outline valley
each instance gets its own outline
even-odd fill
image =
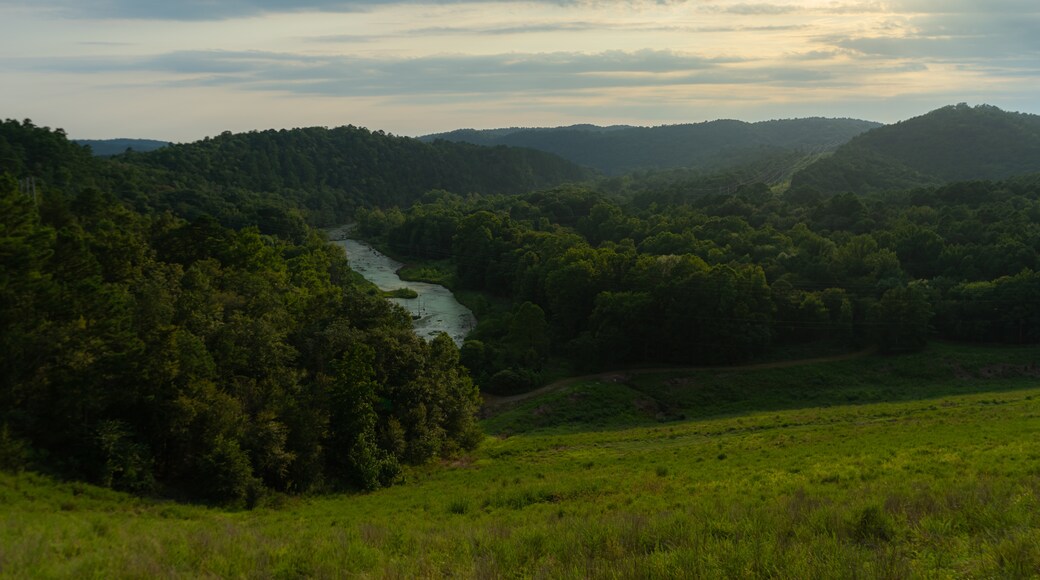
[[[29,120],[0,123],[0,439],[0,575],[16,577],[820,577],[1031,577],[1040,569],[1040,357],[1040,175],[1029,134],[1038,117],[958,105],[883,127],[850,120],[755,124],[720,122],[662,132],[713,131],[721,141],[689,145],[707,157],[615,173],[585,167],[547,151],[399,137],[355,127],[254,131],[105,157]],[[949,144],[949,132],[1002,142],[999,162]],[[582,127],[596,138],[628,132]],[[834,129],[848,141],[821,144]],[[910,145],[941,140],[932,152]],[[960,156],[943,162],[946,145]]]
[[[914,580],[1040,579],[1040,2],[1017,0],[329,0],[275,1],[0,0],[0,505],[0,579],[625,579]]]

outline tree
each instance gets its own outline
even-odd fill
[[[335,366],[335,379],[329,395],[329,441],[328,454],[335,473],[363,490],[372,490],[389,483],[396,477],[399,470],[396,459],[377,445],[376,427],[378,416],[375,410],[376,394],[375,374],[372,365],[374,356],[370,347],[358,344],[345,353]]]
[[[872,328],[873,338],[880,350],[888,353],[920,350],[926,346],[930,329],[929,325],[933,312],[932,306],[929,301],[927,288],[919,284],[912,284],[908,286],[888,290],[871,311],[868,321]]]
[[[510,321],[506,342],[517,361],[528,367],[537,369],[548,355],[550,343],[549,336],[549,326],[546,321],[544,311],[537,305],[529,301],[521,304],[514,313]]]

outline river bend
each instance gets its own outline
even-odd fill
[[[429,341],[441,332],[447,333],[460,347],[466,336],[476,325],[476,319],[472,312],[457,301],[451,291],[442,286],[423,282],[402,281],[397,274],[402,264],[377,251],[366,243],[346,237],[352,229],[348,226],[330,230],[329,235],[333,242],[345,249],[351,267],[384,292],[406,287],[413,290],[419,295],[414,299],[388,298],[411,312],[415,334]]]

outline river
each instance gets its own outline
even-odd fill
[[[441,332],[447,333],[457,345],[461,346],[466,336],[476,325],[476,319],[472,312],[457,301],[451,291],[442,286],[423,282],[402,281],[396,273],[403,265],[379,252],[363,242],[345,237],[351,232],[351,225],[329,230],[330,240],[345,249],[351,267],[380,289],[386,291],[408,288],[416,292],[419,296],[413,299],[393,298],[388,299],[402,306],[412,314],[414,331],[419,336],[429,341]]]

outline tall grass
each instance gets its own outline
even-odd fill
[[[736,411],[726,402],[715,417],[663,423],[623,415],[604,427],[582,431],[551,426],[508,437],[489,437],[480,451],[462,461],[412,470],[406,485],[370,494],[294,499],[279,509],[232,512],[134,498],[80,484],[59,483],[31,473],[0,475],[0,575],[60,577],[566,577],[777,577],[782,578],[1033,577],[1040,574],[1040,387],[1036,378],[1007,376],[977,381],[975,394],[951,387],[899,358],[859,361],[864,375],[877,364],[888,365],[892,385],[912,385],[919,394],[893,397],[894,402],[863,402]],[[754,378],[737,373],[716,378],[740,390]],[[822,366],[806,373],[830,377],[835,371]],[[976,370],[993,365],[979,358]],[[840,372],[855,377],[854,367]]]

